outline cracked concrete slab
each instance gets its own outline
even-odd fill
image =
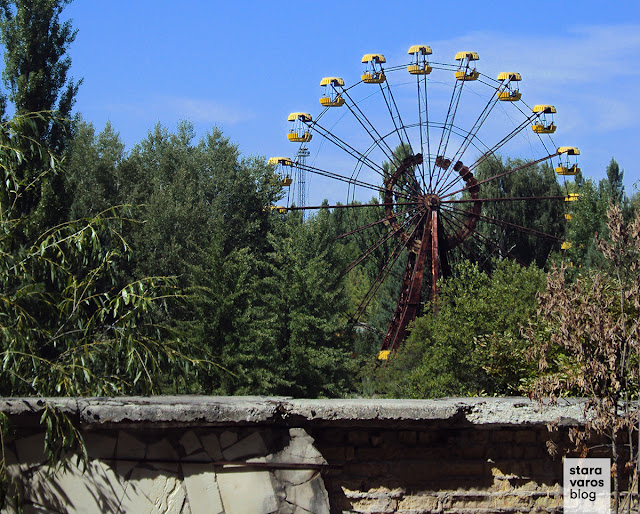
[[[112,425],[125,426],[144,423],[166,428],[189,425],[192,429],[199,426],[220,426],[270,424],[282,425],[300,423],[347,424],[353,422],[366,422],[370,426],[377,421],[420,422],[442,422],[466,424],[503,426],[555,422],[562,424],[578,424],[584,422],[583,407],[585,401],[578,399],[562,399],[558,404],[542,406],[537,402],[521,397],[495,398],[450,398],[427,400],[349,399],[334,399],[312,400],[281,397],[158,396],[151,397],[95,398],[70,399],[50,398],[28,398],[0,399],[0,411],[15,418],[30,417],[40,414],[46,401],[57,406],[69,414],[78,417],[82,426],[100,428]]]

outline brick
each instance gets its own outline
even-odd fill
[[[382,445],[384,441],[384,439],[382,435],[378,433],[373,433],[371,434],[370,435],[370,440],[371,446],[376,447],[378,447]]]
[[[417,433],[418,439],[418,444],[423,445],[427,445],[436,442],[437,438],[437,432],[433,431],[421,431]]]
[[[343,430],[333,429],[322,429],[313,434],[317,441],[320,441],[330,443],[343,443],[348,432]]]
[[[515,442],[519,444],[532,444],[536,443],[537,438],[537,434],[535,431],[527,430],[521,430],[515,433]]]
[[[364,431],[352,431],[348,433],[348,442],[356,446],[369,446],[369,434]]]
[[[414,431],[402,431],[398,432],[398,441],[404,444],[415,444],[417,441],[417,433]]]
[[[441,511],[441,507],[440,502],[437,496],[428,495],[420,496],[410,496],[404,498],[398,502],[398,511],[432,512],[437,512]]]
[[[355,451],[354,447],[350,446],[346,446],[348,447],[345,447],[345,459],[348,461],[354,460],[355,456]]]
[[[509,455],[507,455],[508,457],[516,459],[520,459],[524,458],[525,452],[525,447],[517,445],[518,446],[514,445],[510,449]]]
[[[524,458],[528,460],[537,460],[543,458],[548,454],[545,449],[533,446],[524,448]]]
[[[453,477],[476,476],[481,477],[486,473],[485,463],[481,461],[454,461],[452,462],[443,462],[440,468],[440,474]]]
[[[382,514],[393,513],[397,511],[397,500],[385,499],[374,500],[364,499],[365,500],[360,500],[351,504],[351,512],[360,513],[371,513]]]
[[[423,487],[428,483],[443,478],[441,466],[442,462],[402,461],[393,461],[389,463],[389,473],[393,478],[398,480],[402,483],[406,482],[407,486],[419,485]]]
[[[321,452],[322,454],[329,464],[340,464],[346,461],[345,448],[343,447],[324,447]]]
[[[380,477],[385,476],[388,470],[388,464],[385,462],[353,462],[345,465],[345,471],[346,473],[358,476],[375,477]]]
[[[482,459],[486,456],[487,448],[479,445],[474,445],[474,446],[463,448],[460,456],[464,459]]]

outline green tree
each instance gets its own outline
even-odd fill
[[[77,31],[73,29],[70,21],[60,22],[62,11],[72,0],[1,0],[0,5],[0,40],[4,46],[4,62],[3,79],[9,90],[9,99],[13,104],[17,115],[36,112],[51,111],[62,123],[53,123],[45,118],[37,124],[37,138],[57,155],[61,155],[66,143],[66,132],[71,111],[80,82],[75,82],[68,77],[71,61],[67,53],[69,47],[75,39]]]
[[[494,222],[481,220],[478,225],[479,232],[483,237],[474,251],[479,262],[487,262],[490,255],[502,259],[511,257],[526,265],[534,263],[539,267],[544,267],[551,252],[560,248],[557,240],[539,236],[525,230],[529,228],[540,233],[562,238],[564,233],[564,201],[556,200],[547,200],[487,202],[482,205],[482,216],[497,220]],[[489,198],[547,197],[563,196],[552,167],[543,166],[529,166],[521,170],[487,182],[481,185],[482,197]],[[499,158],[483,160],[477,171],[477,179],[481,181],[500,174],[508,170],[522,166],[524,162],[519,159],[508,159],[505,163]],[[524,227],[524,230],[515,229],[513,225]]]
[[[452,277],[441,282],[437,313],[429,312],[415,320],[407,342],[388,363],[377,368],[381,392],[387,396],[422,398],[485,393],[490,394],[513,394],[519,391],[523,381],[532,375],[535,368],[525,360],[526,343],[520,334],[520,327],[528,322],[536,307],[536,294],[544,287],[544,273],[534,266],[524,268],[511,260],[497,261],[491,275],[484,273],[476,263],[461,263]]]
[[[76,35],[69,21],[61,23],[60,18],[62,11],[71,0],[0,0],[0,41],[4,46],[4,62],[3,79],[15,113],[20,116],[36,113],[44,114],[27,126],[21,126],[20,130],[27,130],[25,144],[36,142],[58,157],[62,156],[68,141],[71,109],[80,83],[69,79],[68,74],[71,62],[67,52]],[[32,218],[33,228],[27,228],[24,233],[27,238],[38,233],[39,227],[51,227],[65,219],[68,206],[64,176],[58,172],[46,175],[43,179],[36,175],[40,170],[47,167],[47,163],[39,162],[35,155],[31,161],[23,163],[15,170],[25,182],[35,184],[30,189],[24,191],[16,207],[26,215],[36,210],[38,215]],[[6,100],[4,96],[1,103],[0,117],[4,119],[6,115]]]
[[[103,131],[96,135],[93,125],[84,121],[79,117],[75,118],[72,128],[72,138],[68,148],[65,165],[69,194],[71,198],[70,207],[68,216],[70,220],[94,215],[108,208],[124,203],[122,192],[121,166],[126,157],[124,144],[109,122]]]
[[[309,397],[335,397],[343,395],[352,389],[356,363],[350,357],[352,350],[352,340],[344,312],[346,308],[342,271],[346,264],[344,253],[336,243],[331,228],[329,212],[323,210],[303,223],[299,215],[290,215],[282,226],[283,233],[276,232],[272,238],[273,250],[269,255],[269,266],[271,273],[262,282],[265,314],[277,328],[275,333],[277,353],[273,357],[282,361],[281,379],[285,380],[279,394]]]
[[[0,350],[2,357],[0,372],[1,393],[5,395],[66,396],[132,394],[145,394],[158,391],[167,367],[178,373],[197,361],[191,349],[160,325],[155,314],[175,293],[175,288],[168,279],[144,277],[122,285],[116,278],[117,269],[128,259],[130,248],[120,232],[124,213],[114,208],[91,217],[65,223],[43,231],[29,244],[16,244],[26,226],[32,226],[29,217],[14,210],[22,192],[38,184],[26,184],[14,173],[21,163],[33,160],[50,163],[51,168],[42,169],[38,176],[44,181],[58,163],[55,155],[36,145],[24,145],[21,127],[15,128],[14,123],[30,121],[27,116],[0,124],[0,164],[3,174],[0,208],[2,266],[0,270]]]
[[[603,196],[607,196],[610,202],[619,205],[623,204],[626,198],[623,181],[624,174],[624,170],[621,170],[616,160],[613,157],[606,169],[606,180],[601,180],[601,187],[603,190]]]
[[[634,210],[624,191],[623,179],[624,173],[620,168],[613,157],[606,170],[607,176],[596,183],[590,179],[583,180],[579,187],[575,187],[572,191],[579,194],[579,200],[569,203],[567,207],[571,215],[571,219],[567,226],[567,239],[571,244],[571,248],[566,252],[575,267],[598,267],[604,264],[602,254],[597,248],[597,236],[606,237],[608,233],[607,214],[610,205],[615,205],[621,207],[624,218],[628,220],[632,217]]]

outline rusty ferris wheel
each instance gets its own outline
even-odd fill
[[[307,174],[321,176],[343,186],[347,192],[347,203],[307,206],[304,191],[298,193],[288,206],[272,206],[273,211],[333,209],[373,209],[384,214],[373,221],[356,226],[343,236],[349,236],[376,227],[385,227],[385,232],[347,267],[353,269],[387,241],[395,241],[395,246],[357,308],[354,320],[361,316],[401,255],[407,255],[398,301],[382,344],[379,359],[385,359],[404,341],[409,323],[419,314],[424,287],[428,288],[431,299],[437,298],[437,279],[451,274],[450,255],[455,249],[483,236],[477,230],[484,222],[555,240],[564,249],[568,244],[555,236],[484,215],[483,204],[505,202],[576,201],[576,192],[560,196],[525,196],[492,198],[485,191],[490,183],[540,163],[554,163],[556,173],[565,178],[578,174],[578,148],[555,145],[551,136],[556,132],[555,106],[540,104],[529,107],[524,103],[519,87],[522,76],[516,72],[501,72],[495,79],[480,72],[475,65],[480,58],[476,52],[457,52],[454,63],[431,62],[432,50],[426,44],[409,47],[409,61],[389,67],[382,54],[365,54],[362,59],[364,70],[357,81],[348,86],[341,77],[322,77],[321,112],[315,116],[303,111],[289,114],[290,129],[286,137],[299,146],[294,157],[273,157],[268,162],[276,167],[284,187],[305,185]],[[474,174],[479,165],[524,135],[533,156],[517,165],[480,181]],[[307,162],[313,140],[322,142],[313,163]],[[337,151],[326,165],[315,165],[327,151],[327,146]],[[377,194],[379,201],[362,201],[366,194]],[[502,117],[502,125],[494,120],[496,112],[507,115]],[[335,168],[346,165],[347,172]],[[335,111],[345,112],[335,117]]]

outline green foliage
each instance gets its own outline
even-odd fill
[[[494,263],[495,268],[491,275],[482,272],[476,264],[462,263],[455,271],[454,276],[441,282],[437,313],[428,312],[413,323],[410,336],[405,345],[389,362],[378,369],[378,375],[381,379],[380,392],[388,396],[420,398],[476,394],[513,394],[519,392],[522,381],[534,373],[534,367],[524,359],[526,344],[520,333],[520,326],[534,313],[536,293],[544,286],[544,273],[533,266],[526,268],[507,260]]]
[[[198,313],[216,312],[212,323],[200,328],[205,330],[221,363],[234,374],[220,374],[212,378],[214,391],[225,393],[291,395],[300,397],[341,396],[350,390],[352,378],[355,374],[356,361],[350,359],[351,337],[344,317],[345,299],[340,273],[344,263],[340,255],[340,249],[332,240],[326,212],[303,222],[298,215],[290,215],[282,219],[274,213],[274,231],[268,236],[273,248],[264,256],[249,248],[231,253],[213,277],[200,276],[211,291],[216,290],[216,295],[202,296],[197,305]]]
[[[589,179],[583,180],[580,185],[575,191],[580,195],[578,201],[572,202],[568,205],[572,218],[567,225],[567,239],[572,245],[566,254],[575,267],[597,268],[605,264],[602,255],[598,250],[596,241],[598,236],[606,238],[608,233],[607,216],[607,211],[610,205],[615,205],[620,207],[626,221],[633,216],[633,209],[624,191],[624,187],[622,182],[624,173],[613,157],[607,168],[607,177],[602,179],[596,186],[594,181]]]
[[[544,238],[522,230],[515,229],[509,224],[523,227],[562,239],[564,231],[564,203],[561,199],[548,200],[487,202],[482,205],[482,215],[497,221],[496,222],[481,220],[478,225],[482,240],[490,243],[483,242],[474,252],[481,263],[487,262],[492,256],[500,259],[513,258],[526,265],[533,263],[540,268],[544,267],[550,253],[560,247],[556,240]],[[554,169],[547,165],[527,167],[481,185],[482,196],[486,198],[555,197],[564,195],[556,179]],[[483,160],[477,171],[477,179],[481,181],[521,166],[526,163],[519,159],[508,159],[505,163],[499,158]]]
[[[160,378],[168,366],[177,373],[188,361],[197,362],[184,353],[189,350],[156,322],[156,314],[175,293],[173,283],[164,277],[146,277],[122,285],[115,279],[115,272],[127,259],[130,249],[119,230],[124,220],[124,209],[113,208],[90,218],[67,222],[36,235],[25,234],[25,227],[33,227],[29,217],[14,209],[22,194],[31,187],[38,187],[38,181],[26,182],[14,173],[18,165],[29,161],[32,155],[22,151],[26,146],[37,152],[38,162],[46,152],[34,142],[27,146],[21,131],[16,129],[23,121],[20,117],[0,125],[0,166],[5,174],[2,189],[0,251],[2,258],[0,272],[0,354],[2,358],[0,389],[3,395],[69,396],[131,394],[146,394],[158,390]],[[49,155],[50,167],[41,170],[38,178],[43,180],[57,168],[56,158]]]
[[[70,21],[60,22],[61,13],[72,0],[1,0],[0,5],[0,40],[4,46],[4,62],[3,79],[9,90],[9,98],[12,102],[18,115],[43,111],[55,112],[55,117],[62,120],[68,120],[80,82],[75,83],[67,77],[71,62],[67,52],[76,35]],[[61,155],[65,145],[67,123],[52,123],[44,118],[38,125],[34,135],[57,155]]]
[[[125,158],[124,144],[109,122],[103,131],[96,135],[93,125],[83,121],[80,117],[75,117],[72,129],[72,138],[69,145],[65,161],[66,178],[71,199],[68,218],[71,220],[95,215],[115,205],[126,203],[131,200],[121,194],[123,187],[121,174],[121,166]]]
[[[23,131],[21,142],[43,148],[60,159],[63,154],[69,135],[69,117],[79,85],[67,77],[71,62],[67,52],[76,35],[69,21],[60,23],[60,15],[70,0],[0,0],[0,41],[4,47],[4,62],[3,79],[13,106],[12,113],[17,116],[13,123],[13,128]],[[64,175],[59,173],[50,173],[40,178],[39,173],[50,164],[40,160],[36,152],[32,152],[29,161],[14,162],[14,173],[17,178],[32,183],[32,187],[24,189],[15,208],[25,215],[29,215],[33,227],[25,227],[24,232],[35,234],[43,228],[50,228],[65,220],[68,206]],[[6,99],[3,95],[0,104],[0,118],[4,120],[6,116]]]

